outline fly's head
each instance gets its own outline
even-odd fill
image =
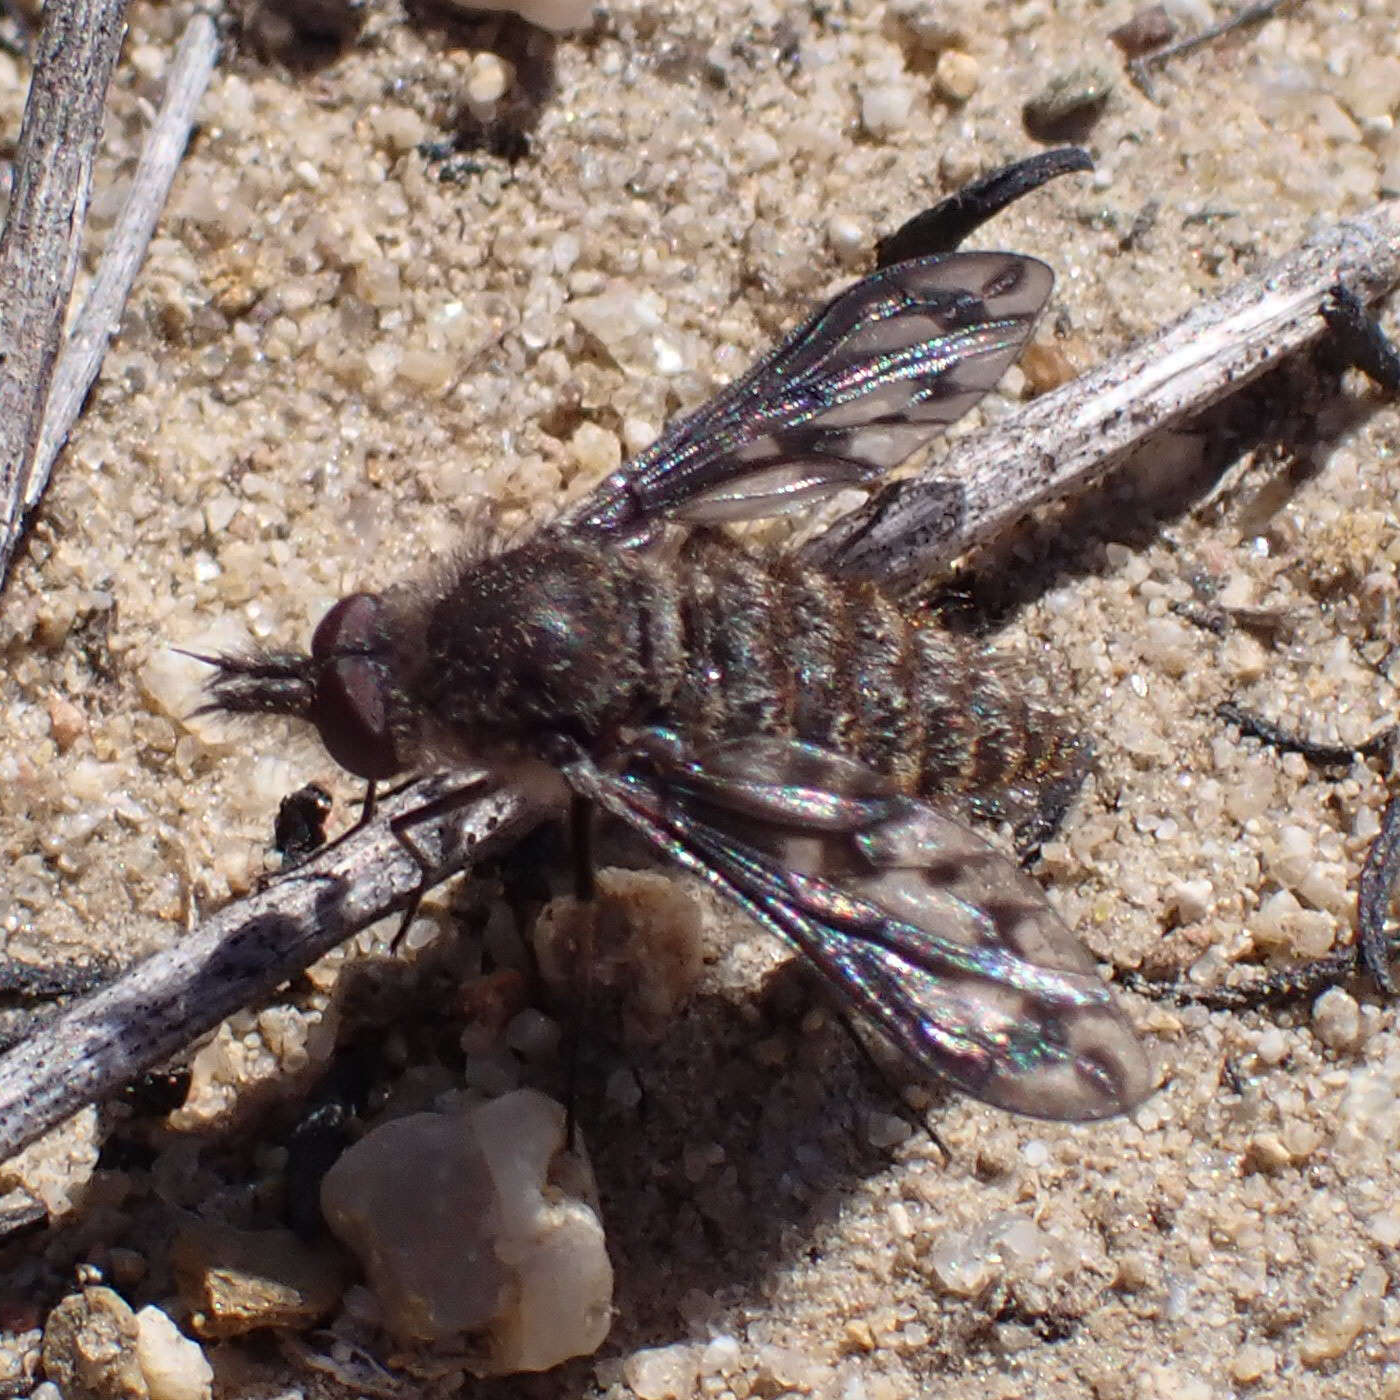
[[[199,713],[280,714],[308,722],[315,727],[329,755],[350,773],[370,781],[385,780],[405,770],[403,739],[406,708],[395,685],[395,655],[384,625],[383,604],[379,594],[355,593],[341,599],[329,609],[313,633],[310,654],[287,652],[199,657],[218,668],[207,687],[210,699]]]

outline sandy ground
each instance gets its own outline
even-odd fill
[[[300,643],[331,599],[422,566],[494,506],[508,528],[539,520],[757,355],[804,307],[860,270],[872,239],[966,178],[1038,147],[1021,120],[1026,100],[1081,63],[1104,70],[1113,88],[1085,137],[1099,168],[1026,199],[979,240],[1044,257],[1060,277],[1040,338],[1086,368],[1333,220],[1400,186],[1400,44],[1389,0],[1310,4],[1168,67],[1155,105],[1129,84],[1107,32],[1130,15],[1128,2],[937,7],[859,0],[811,8],[720,0],[702,7],[611,3],[584,35],[555,42],[512,21],[443,22],[374,3],[357,44],[321,63],[289,68],[244,52],[222,68],[120,332],[0,609],[0,817],[7,871],[0,897],[4,953],[33,961],[136,957],[257,879],[279,797],[312,777],[352,795],[322,754],[273,726],[230,739],[172,718],[170,645],[208,646],[246,635]],[[696,1394],[1124,1400],[1400,1396],[1400,1062],[1394,1010],[1360,985],[1284,1012],[1206,1013],[1127,999],[1164,1075],[1164,1088],[1130,1119],[1080,1128],[1022,1121],[961,1099],[937,1107],[938,1139],[905,1134],[840,1031],[735,975],[760,935],[739,925],[697,1003],[656,1046],[632,1053],[647,1096],[585,1120],[617,1274],[616,1323],[601,1353],[549,1375],[472,1384],[482,1396],[659,1395],[644,1347],[703,1372]],[[966,585],[1004,607],[997,643],[1028,656],[1099,750],[1099,768],[1037,873],[1101,961],[1219,981],[1238,963],[1287,964],[1349,939],[1355,881],[1384,800],[1383,775],[1366,766],[1327,775],[1239,740],[1211,711],[1232,696],[1329,739],[1358,740],[1391,717],[1400,417],[1357,382],[1337,393],[1304,364],[1154,451],[1124,486],[1016,538]],[[120,1221],[152,1196],[194,1210],[258,1177],[258,1134],[191,1136],[158,1188],[141,1172],[89,1178],[90,1115],[46,1147],[83,1216],[5,1256],[11,1279],[46,1297],[77,1260],[137,1249],[133,1299],[169,1292],[159,1245]],[[226,1027],[190,1121],[287,1093],[316,1036],[305,1004]],[[114,92],[90,253],[101,247],[185,6],[137,3]],[[214,1352],[226,1396],[301,1394],[314,1384],[269,1348]],[[1267,609],[1278,628],[1213,635],[1171,611],[1213,589],[1226,604]],[[0,131],[17,132],[26,73],[0,53]],[[506,57],[517,78],[493,113],[466,100],[494,82],[490,52]],[[448,159],[423,153],[457,129],[482,138]],[[1025,382],[1016,372],[983,412],[1008,413]],[[600,307],[623,333],[593,334]]]

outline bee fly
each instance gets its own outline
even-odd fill
[[[562,799],[611,814],[806,955],[837,996],[918,1067],[995,1106],[1051,1119],[1097,1119],[1132,1109],[1153,1084],[1142,1048],[1086,953],[1029,876],[966,825],[969,817],[1052,823],[1078,787],[1088,750],[1014,689],[1003,667],[869,582],[742,549],[718,528],[722,523],[793,511],[845,487],[870,482],[972,407],[1018,356],[1050,294],[1053,274],[1040,261],[1004,252],[946,252],[987,215],[1051,175],[1088,164],[1082,153],[1053,152],[989,176],[913,222],[885,245],[885,265],[816,312],[743,377],[679,422],[581,504],[525,542],[489,556],[456,558],[427,580],[341,598],[315,628],[309,651],[214,656],[209,711],[291,715],[312,724],[334,760],[373,785],[396,776],[485,768],[504,782],[548,778]]]

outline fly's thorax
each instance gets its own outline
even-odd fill
[[[595,751],[627,726],[644,722],[666,700],[679,653],[674,605],[663,567],[639,555],[545,531],[523,545],[486,559],[465,562],[404,603],[402,630],[420,639],[404,685],[408,696],[423,716],[430,744],[477,758],[545,751],[561,736]]]

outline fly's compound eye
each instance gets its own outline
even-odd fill
[[[308,718],[316,725],[326,750],[336,762],[355,775],[370,781],[384,780],[401,771],[389,722],[390,692],[383,668],[372,652],[382,644],[378,626],[381,607],[376,594],[351,594],[336,603],[319,623],[312,637],[311,653],[318,666],[315,695]]]

